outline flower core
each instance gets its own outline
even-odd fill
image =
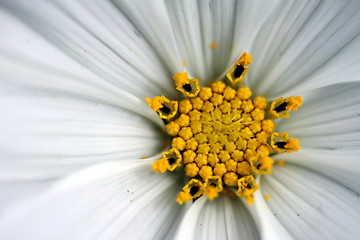
[[[227,74],[229,85],[221,81],[214,82],[210,87],[199,87],[197,79],[190,79],[187,73],[177,73],[174,77],[176,89],[183,93],[185,99],[180,101],[172,101],[163,96],[159,96],[152,99],[148,98],[146,100],[151,108],[167,123],[166,128],[169,135],[173,137],[170,150],[163,153],[163,157],[152,164],[154,172],[160,173],[182,169],[189,180],[177,197],[177,202],[181,204],[204,195],[211,200],[218,197],[219,193],[231,194],[236,191],[236,195],[244,197],[250,205],[254,201],[253,194],[259,187],[255,180],[256,175],[271,174],[274,161],[270,156],[276,152],[290,152],[299,150],[299,140],[288,137],[288,133],[274,133],[275,127],[274,118],[290,118],[289,111],[295,111],[302,103],[302,97],[280,98],[269,104],[265,97],[261,96],[253,97],[251,89],[241,85],[246,74],[250,70],[246,67],[251,63],[251,55],[244,53]]]

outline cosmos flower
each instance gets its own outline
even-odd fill
[[[358,1],[97,1],[25,1],[1,0],[0,16],[0,107],[1,111],[0,126],[0,239],[260,239],[357,239],[360,220],[360,153],[359,149],[360,61],[360,19],[358,15],[360,5]],[[251,206],[239,198],[222,195],[211,201],[202,196],[193,203],[179,205],[175,200],[184,182],[183,176],[174,174],[155,174],[150,165],[169,148],[164,124],[147,105],[144,98],[164,95],[172,99],[180,99],[181,95],[174,88],[173,75],[179,72],[186,72],[199,79],[205,87],[217,79],[222,79],[243,52],[250,52],[254,60],[244,82],[257,95],[264,95],[271,101],[281,97],[302,96],[304,103],[299,111],[291,113],[291,118],[277,122],[276,131],[287,133],[300,141],[301,150],[292,154],[283,153],[272,156],[276,161],[271,174],[259,177],[260,190],[254,192],[254,202]]]

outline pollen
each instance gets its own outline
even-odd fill
[[[191,78],[188,73],[176,73],[173,77],[176,89],[183,94],[183,99],[178,101],[170,100],[163,96],[158,96],[146,99],[150,107],[164,120],[167,133],[172,138],[170,149],[162,154],[162,158],[153,162],[152,167],[156,173],[163,173],[168,171],[178,174],[183,170],[186,184],[179,193],[176,200],[180,205],[205,195],[210,200],[217,198],[221,193],[230,196],[236,195],[245,199],[248,204],[255,202],[253,195],[260,187],[256,181],[258,175],[271,174],[274,162],[272,155],[285,152],[289,153],[300,150],[300,144],[297,139],[289,137],[287,132],[281,133],[276,132],[276,118],[290,118],[290,111],[296,111],[302,104],[302,98],[298,96],[280,98],[270,103],[264,96],[253,96],[251,89],[242,84],[245,76],[249,70],[248,66],[252,63],[250,54],[244,53],[226,75],[227,81],[215,81],[209,86],[199,86],[199,80]]]

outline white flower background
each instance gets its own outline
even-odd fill
[[[0,0],[0,239],[264,239],[358,239],[360,220],[360,30],[360,1],[176,1],[64,0],[52,1]],[[289,133],[300,140],[302,150],[296,153],[275,155],[275,159],[287,160],[287,164],[281,167],[275,166],[272,175],[263,177],[253,205],[245,205],[241,199],[222,197],[213,201],[201,198],[193,204],[180,206],[174,201],[182,185],[181,179],[171,174],[158,175],[152,172],[150,165],[166,147],[162,123],[147,106],[144,98],[164,94],[168,97],[180,98],[173,86],[172,75],[177,72],[188,71],[192,76],[200,78],[205,86],[217,78],[221,78],[244,50],[253,55],[253,63],[245,82],[258,94],[274,99],[280,96],[301,95],[305,99],[304,106],[289,119],[278,122],[277,131]],[[214,41],[219,49],[213,50],[208,46]],[[264,200],[264,194],[269,194],[272,198]],[[150,158],[140,159],[144,154]]]

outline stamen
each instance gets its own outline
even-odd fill
[[[249,70],[249,68],[247,68],[248,65],[252,63],[251,57],[253,57],[250,54],[246,53],[244,53],[232,68],[226,75],[229,81],[232,86],[235,86],[239,84],[243,81],[244,76],[246,75]]]
[[[174,78],[176,89],[181,92],[187,97],[196,97],[200,90],[198,83],[198,79],[189,79],[187,73],[178,73],[172,78]]]
[[[299,96],[295,97],[290,97],[285,99],[281,97],[278,99],[272,102],[269,112],[270,117],[274,119],[277,118],[290,118],[290,115],[288,111],[297,111],[298,109],[302,104],[303,99]]]
[[[166,120],[166,130],[172,138],[170,150],[163,153],[163,157],[152,164],[154,172],[161,173],[178,169],[183,169],[188,182],[179,194],[176,200],[180,205],[192,199],[195,200],[202,195],[207,196],[209,200],[215,199],[222,193],[229,195],[237,195],[246,199],[247,203],[251,204],[254,200],[253,193],[260,188],[254,179],[256,175],[271,174],[274,161],[269,155],[278,152],[292,152],[300,149],[298,139],[288,138],[288,133],[275,133],[275,124],[273,118],[284,117],[290,117],[289,111],[296,111],[302,103],[302,97],[280,98],[269,104],[264,96],[252,97],[252,92],[250,88],[245,86],[239,86],[248,70],[247,66],[251,63],[251,55],[244,53],[227,75],[232,86],[228,86],[222,81],[215,82],[209,87],[198,87],[198,79],[189,79],[188,73],[177,73],[174,77],[176,89],[183,93],[185,99],[180,101],[171,101],[162,95],[151,99],[146,99],[153,110],[158,113],[160,117]]]
[[[159,114],[160,118],[167,119],[169,119],[168,120],[172,118],[177,114],[178,106],[178,102],[176,101],[171,101],[164,96],[158,96],[153,99],[149,98],[144,99],[148,102],[148,104],[153,110]]]

